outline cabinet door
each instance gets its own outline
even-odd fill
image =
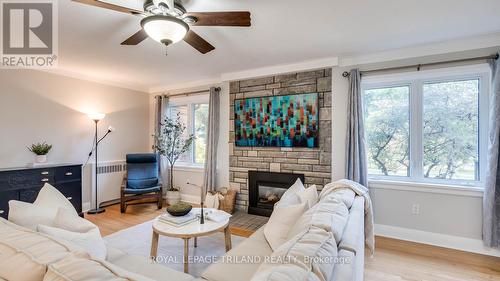
[[[41,187],[35,187],[37,188],[32,188],[20,190],[19,193],[19,200],[24,202],[33,203],[36,199],[41,189]]]
[[[9,209],[8,202],[11,200],[19,200],[19,192],[17,191],[3,191],[1,192],[0,193],[0,217],[2,217],[6,219],[8,218],[8,213]]]
[[[82,206],[81,183],[80,181],[72,181],[74,182],[69,182],[61,183],[56,185],[57,189],[71,202],[79,214],[82,210]]]

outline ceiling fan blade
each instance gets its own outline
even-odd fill
[[[251,16],[250,12],[240,11],[242,12],[187,12],[186,16],[194,17],[198,20],[195,22],[190,25],[197,26],[241,26],[246,27],[251,26]]]
[[[185,35],[184,41],[191,45],[194,48],[203,54],[205,54],[215,49],[215,47],[191,30]]]
[[[72,0],[72,1],[97,7],[108,9],[116,11],[130,14],[135,15],[141,14],[144,12],[138,10],[132,9],[125,7],[109,3],[98,0]]]
[[[143,41],[148,38],[148,36],[146,32],[142,29],[141,30],[137,32],[133,35],[121,43],[121,45],[137,45]]]

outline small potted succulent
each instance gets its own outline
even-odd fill
[[[43,163],[47,162],[47,155],[52,148],[52,145],[50,145],[45,142],[41,143],[34,143],[27,149],[31,152],[35,154],[35,163]]]

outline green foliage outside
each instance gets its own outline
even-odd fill
[[[195,129],[194,127],[196,139],[194,144],[195,154],[195,163],[200,164],[204,164],[205,160],[206,150],[206,146],[208,127],[208,122],[209,108],[208,104],[196,104],[195,107]]]
[[[423,177],[443,179],[478,180],[478,109],[479,79],[472,80],[423,84],[423,135]],[[410,147],[410,131],[409,112],[410,86],[405,86],[389,88],[367,90],[364,94],[364,110],[370,174],[392,176],[408,176],[410,167],[409,151]]]

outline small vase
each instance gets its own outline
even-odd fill
[[[180,202],[181,198],[181,196],[180,191],[167,191],[166,197],[167,195],[167,201],[168,205],[172,205],[177,203]]]
[[[47,155],[36,155],[35,158],[35,163],[43,163],[47,162]]]

